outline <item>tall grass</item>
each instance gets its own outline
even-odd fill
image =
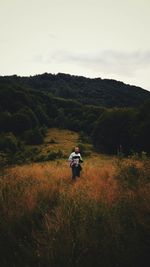
[[[148,237],[150,224],[149,219],[150,207],[149,209],[150,191],[150,172],[149,163],[137,162],[130,160],[116,164],[115,160],[101,160],[98,158],[89,159],[84,163],[82,176],[75,182],[71,182],[71,172],[66,161],[62,161],[40,164],[34,164],[10,168],[3,173],[0,178],[0,266],[30,267],[77,266],[93,266],[112,267],[116,266],[127,267],[132,267],[149,266],[144,263],[149,260],[149,241]]]

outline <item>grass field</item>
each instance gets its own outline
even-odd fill
[[[111,267],[137,267],[148,266],[146,262],[149,260],[149,237],[150,223],[149,219],[150,211],[149,203],[150,199],[150,165],[148,159],[142,161],[130,159],[119,159],[115,157],[104,156],[96,154],[90,144],[84,144],[85,148],[92,153],[89,156],[84,158],[83,169],[81,176],[76,182],[72,182],[71,177],[71,170],[66,159],[62,159],[41,163],[36,163],[19,166],[10,167],[1,173],[0,182],[0,209],[1,213],[0,222],[0,266],[24,267],[73,266],[85,266],[90,267],[94,266]],[[78,135],[72,132],[63,130],[52,129],[48,134],[45,140],[45,144],[40,148],[44,151],[57,149],[61,149],[67,157],[73,148],[78,142]]]
[[[68,154],[72,149],[78,141],[78,134],[74,132],[67,130],[59,129],[59,130],[56,128],[51,128],[48,132],[45,139],[44,144],[45,145],[36,146],[42,151],[40,152],[45,154],[50,152],[51,151],[55,151],[62,150],[64,155],[66,155],[67,157]]]

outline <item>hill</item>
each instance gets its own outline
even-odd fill
[[[12,76],[8,76],[0,77],[0,85],[6,85],[18,87],[28,88],[40,91],[45,92],[51,93],[53,96],[68,99],[72,99],[77,101],[83,104],[90,105],[95,105],[103,107],[134,107],[139,105],[145,101],[149,98],[150,100],[150,92],[138,87],[125,84],[122,82],[114,80],[97,78],[93,79],[87,78],[80,76],[75,76],[67,74],[59,73],[56,75],[45,73],[44,74],[27,77]]]
[[[149,261],[149,212],[149,204],[150,196],[149,192],[150,164],[146,152],[150,152],[149,138],[150,124],[150,103],[135,107],[109,108],[93,105],[82,105],[82,100],[64,98],[49,91],[35,88],[26,83],[18,82],[18,77],[5,78],[0,82],[0,208],[1,212],[0,227],[0,262],[2,266],[31,267],[55,266],[82,267],[100,266],[105,267],[119,266],[124,267],[145,267]],[[80,145],[84,161],[81,176],[76,182],[71,182],[71,171],[67,161],[68,156],[75,145]],[[116,154],[117,144],[122,144],[123,151],[119,151],[120,157],[100,155],[96,153],[90,139],[97,150]],[[142,161],[137,154],[129,158],[123,158],[124,148],[142,152]]]
[[[48,128],[70,129],[79,133],[83,139],[90,138],[98,151],[106,153],[116,154],[120,145],[123,149],[123,154],[129,154],[133,151],[140,152],[144,151],[150,154],[150,146],[149,142],[150,128],[150,97],[150,92],[144,90],[133,86],[126,85],[120,82],[110,80],[94,79],[90,79],[63,74],[54,75],[50,74],[44,74],[31,77],[24,77],[12,76],[0,77],[0,151],[7,153],[18,153],[24,145],[39,145],[43,143],[44,137]]]

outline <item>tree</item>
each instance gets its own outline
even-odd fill
[[[32,109],[28,107],[25,107],[19,110],[19,114],[22,114],[27,116],[30,121],[31,127],[32,129],[37,127],[39,124],[38,118],[37,117],[35,113]]]
[[[39,121],[41,125],[49,125],[49,118],[45,111],[44,112],[44,108],[42,106],[38,105],[35,110],[36,112],[36,116],[37,116]]]
[[[149,142],[150,134],[150,103],[149,101],[140,107],[142,108],[140,108],[136,118],[135,138],[134,142],[136,147],[138,151],[144,151],[150,154],[150,140]]]
[[[0,132],[7,132],[11,130],[11,113],[6,111],[4,112],[0,112]]]
[[[26,144],[31,145],[37,145],[42,144],[44,140],[41,130],[38,128],[34,128],[36,129],[26,131],[23,136],[24,140],[25,140]]]
[[[18,148],[18,143],[17,139],[14,134],[10,133],[4,134],[5,133],[1,134],[0,135],[0,150],[7,152],[16,152]]]
[[[134,114],[133,110],[129,109],[114,109],[116,110],[112,110],[106,111],[102,114],[97,122],[94,130],[92,136],[95,147],[102,152],[107,153],[116,154],[119,147],[122,146],[124,153],[128,153],[132,148],[131,137],[132,127],[134,119],[133,119],[135,115]]]
[[[12,131],[17,134],[20,134],[29,129],[31,129],[32,125],[31,127],[31,121],[28,115],[20,113],[16,113],[12,116],[11,125]]]

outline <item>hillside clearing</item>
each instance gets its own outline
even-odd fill
[[[13,266],[18,267],[44,267],[58,267],[62,266],[75,267],[112,267],[116,266],[127,267],[139,267],[144,266],[143,259],[148,263],[149,257],[149,243],[148,239],[149,229],[149,213],[150,189],[149,185],[150,169],[149,161],[140,161],[129,159],[125,160],[96,154],[90,144],[84,144],[86,148],[90,146],[92,152],[88,157],[84,157],[83,170],[80,177],[75,183],[71,179],[71,170],[68,163],[67,158],[58,159],[54,161],[27,164],[7,168],[0,176],[0,209],[1,213],[0,224],[0,262],[3,267]],[[44,143],[41,147],[42,153],[48,150],[61,149],[68,156],[72,149],[78,142],[78,134],[69,131],[54,129],[50,129]],[[50,142],[53,138],[56,142]]]

